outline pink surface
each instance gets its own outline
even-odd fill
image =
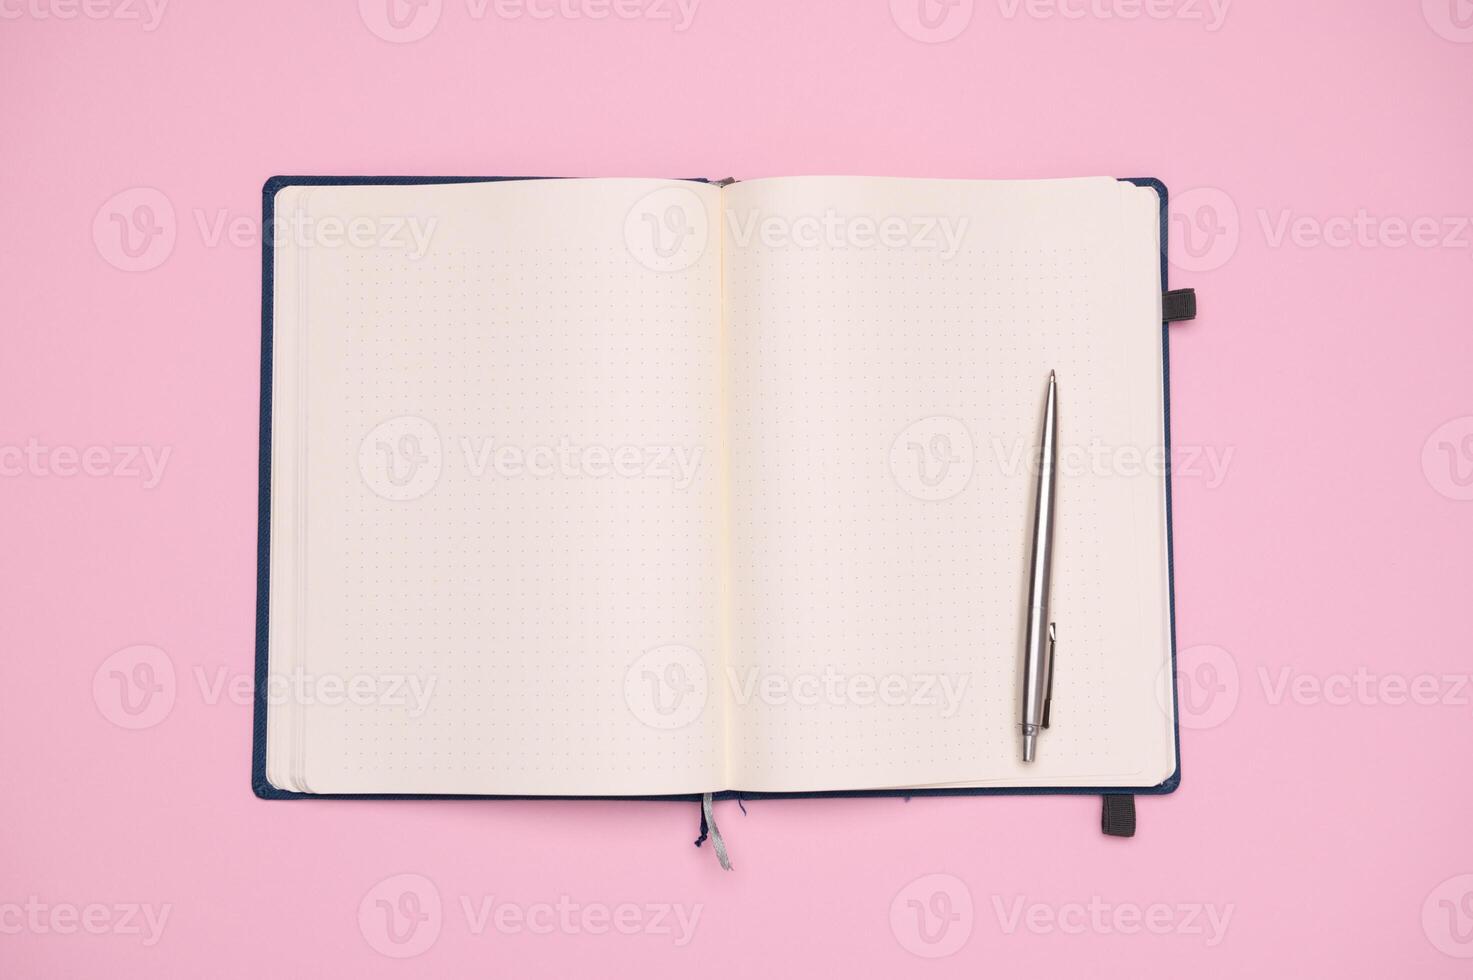
[[[834,975],[1437,976],[1466,975],[1473,952],[1473,724],[1468,607],[1473,499],[1472,184],[1473,13],[1465,1],[1233,3],[1221,18],[1205,0],[1005,0],[698,3],[689,24],[668,0],[425,1],[302,3],[170,3],[156,16],[138,0],[12,0],[0,6],[3,365],[0,381],[0,491],[4,501],[0,972],[7,976],[787,975],[807,968]],[[1173,278],[1199,290],[1203,315],[1173,335],[1174,438],[1201,459],[1175,486],[1179,633],[1187,705],[1182,790],[1143,802],[1135,841],[1100,837],[1097,799],[1007,798],[763,802],[718,808],[738,871],[693,848],[692,805],[260,802],[248,790],[255,567],[260,184],[272,173],[759,175],[818,172],[970,177],[1157,174],[1180,196],[1174,235],[1196,228]],[[161,689],[145,714],[128,714],[98,672],[148,662]],[[128,251],[110,215],[136,218]]]

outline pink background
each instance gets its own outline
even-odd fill
[[[121,446],[171,451],[163,477],[66,475],[65,451],[42,467],[5,454],[0,813],[0,972],[8,976],[619,975],[941,975],[1466,976],[1473,944],[1473,814],[1470,625],[1473,442],[1472,213],[1473,31],[1459,2],[1235,2],[1216,26],[1205,0],[1162,0],[1167,19],[1129,18],[1130,0],[1016,8],[1009,0],[962,1],[941,24],[951,41],[923,43],[914,0],[703,1],[684,31],[645,2],[637,19],[511,16],[448,0],[424,39],[384,40],[384,4],[173,1],[150,31],[146,7],[96,0],[93,20],[64,0],[12,0],[0,25],[3,365],[0,369],[0,447],[105,447],[95,471],[126,463]],[[259,802],[249,791],[250,707],[211,686],[252,672],[256,513],[260,185],[272,173],[687,175],[842,173],[964,177],[1156,174],[1170,185],[1197,234],[1173,281],[1198,288],[1203,315],[1173,333],[1173,418],[1176,443],[1231,459],[1224,479],[1183,475],[1175,486],[1179,633],[1187,709],[1182,790],[1140,803],[1140,835],[1131,842],[1100,837],[1096,798],[1002,798],[759,802],[718,808],[738,871],[691,847],[697,812],[688,804]],[[460,903],[700,904],[699,928],[683,948],[665,934],[473,932]],[[369,922],[380,881],[421,874],[444,903],[439,932],[413,960],[380,955]],[[126,730],[94,677],[110,655],[141,643],[176,686],[173,706],[146,728]],[[111,917],[99,936],[15,917],[31,898],[49,907],[133,903],[172,907],[156,944]],[[133,273],[107,217],[116,210],[166,232]],[[1130,916],[1167,915],[1162,936],[1076,916],[1091,901]],[[927,943],[909,899],[957,914],[940,944]],[[1006,928],[1019,897],[1065,925]],[[1335,231],[1363,211],[1371,231],[1346,244]],[[218,217],[242,221],[243,243],[212,236]],[[1192,904],[1231,911],[1219,938]],[[1405,224],[1426,216],[1439,231],[1406,245]],[[1345,686],[1361,669],[1370,694]]]

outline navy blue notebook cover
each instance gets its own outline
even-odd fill
[[[259,452],[255,690],[253,720],[252,790],[261,799],[563,799],[701,801],[702,794],[647,796],[554,796],[379,794],[306,794],[278,789],[267,780],[268,645],[272,445],[273,259],[272,236],[262,235],[262,323]],[[1173,792],[1180,783],[1179,707],[1174,705],[1177,767],[1170,777],[1154,786],[1046,787],[950,787],[777,793],[728,791],[712,794],[715,800],[783,798],[962,796],[981,795],[1159,795]],[[263,228],[274,228],[275,195],[285,187],[316,185],[452,184],[535,179],[526,177],[305,176],[275,176],[263,185]],[[1172,671],[1176,668],[1175,566],[1172,526],[1171,478],[1168,466],[1165,483],[1168,590]],[[1167,187],[1156,178],[1123,178],[1131,183],[1154,189],[1160,198],[1161,290],[1167,292]],[[1169,323],[1162,323],[1162,343],[1165,417],[1163,421],[1166,455],[1170,459]]]

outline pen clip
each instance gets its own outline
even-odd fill
[[[1047,675],[1045,685],[1045,697],[1043,709],[1041,726],[1044,730],[1049,728],[1050,724],[1056,633],[1056,623],[1050,622],[1048,630],[1048,644]]]

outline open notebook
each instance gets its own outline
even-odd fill
[[[1176,781],[1161,242],[1164,188],[1107,178],[1021,182],[802,176],[728,183],[634,179],[276,178],[266,186],[261,535],[255,782],[259,794],[623,796],[851,791],[1167,791]],[[1060,450],[1052,618],[1059,624],[1052,725],[1031,766],[1019,761],[1019,676],[1039,420],[1049,371],[1059,374]]]

